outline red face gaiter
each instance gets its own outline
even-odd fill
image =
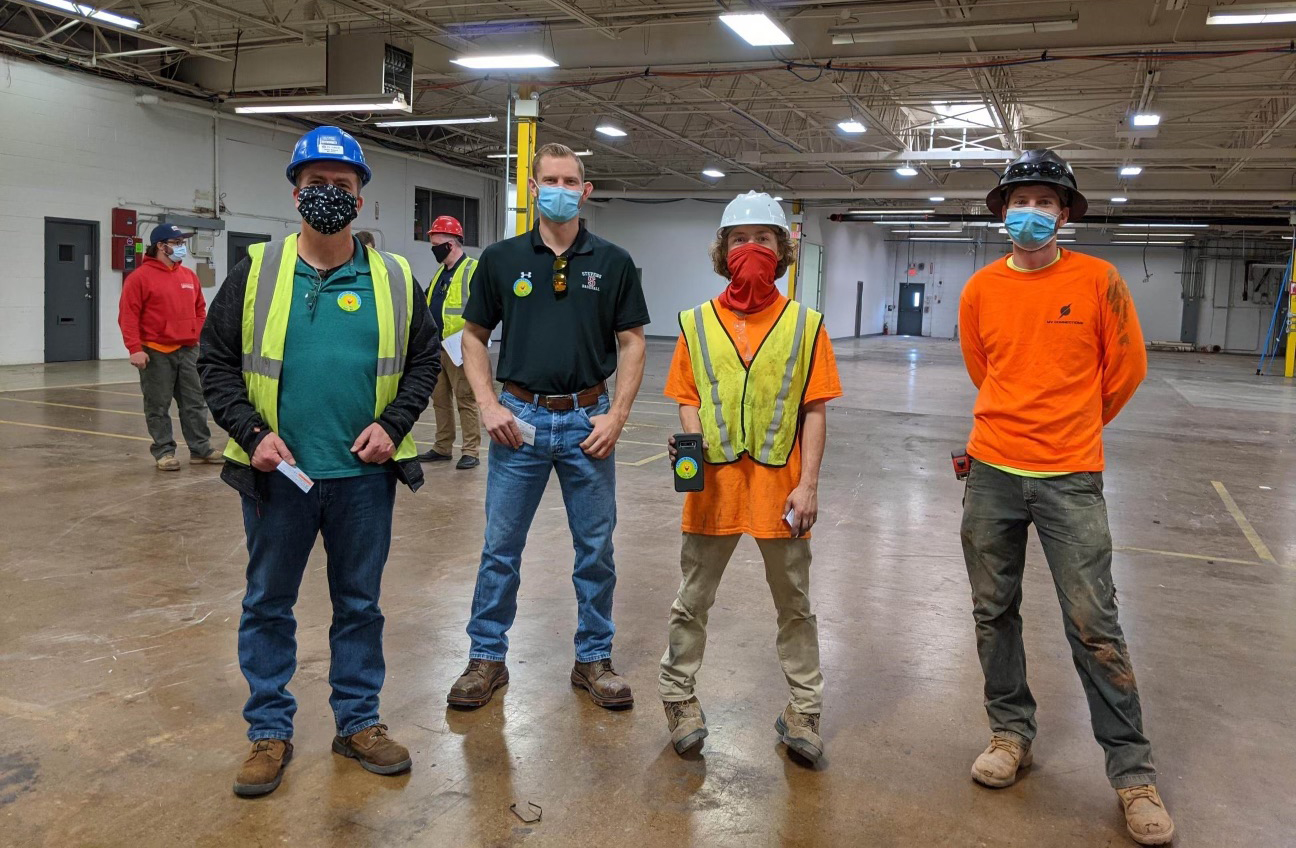
[[[729,285],[719,298],[720,303],[729,309],[748,314],[759,312],[774,302],[779,294],[775,284],[775,274],[778,262],[778,255],[768,247],[751,242],[733,249],[728,253],[727,264],[731,277]]]

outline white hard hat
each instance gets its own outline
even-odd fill
[[[743,225],[766,225],[780,228],[790,239],[791,233],[786,216],[781,205],[768,194],[752,190],[735,198],[725,208],[720,226],[717,231],[718,236],[725,228]]]

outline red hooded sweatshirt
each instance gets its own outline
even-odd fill
[[[125,346],[131,354],[141,352],[144,346],[167,352],[197,344],[206,314],[206,305],[198,278],[192,270],[180,263],[169,268],[161,260],[145,257],[141,266],[125,279],[119,306],[119,322]]]

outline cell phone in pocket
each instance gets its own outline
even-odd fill
[[[703,434],[697,433],[674,434],[676,453],[673,470],[674,476],[674,487],[676,492],[703,492],[705,475],[702,453]]]

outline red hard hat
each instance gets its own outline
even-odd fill
[[[462,239],[464,236],[464,230],[460,222],[455,217],[443,215],[435,219],[427,234],[430,235],[435,233],[446,234],[456,236]]]

